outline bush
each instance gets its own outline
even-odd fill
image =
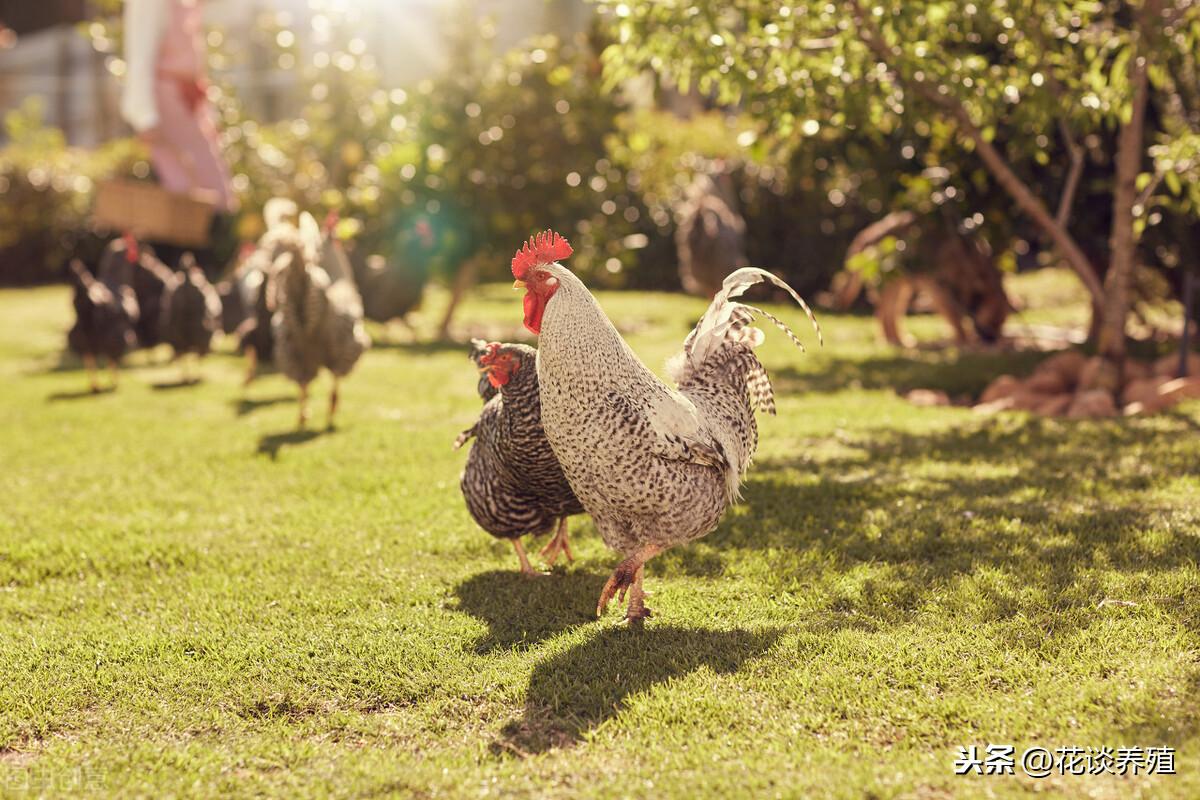
[[[98,248],[87,226],[96,183],[110,177],[149,173],[142,149],[132,139],[115,140],[94,151],[67,147],[61,130],[44,125],[40,100],[33,97],[16,110],[6,113],[4,122],[10,142],[0,149],[0,264],[0,284],[9,285],[45,282],[60,278],[65,261],[73,254],[89,255]]]

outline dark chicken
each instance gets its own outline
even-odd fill
[[[163,340],[173,348],[174,358],[181,360],[184,383],[195,380],[189,369],[189,355],[199,361],[210,351],[213,336],[221,328],[221,305],[219,297],[190,253],[185,253],[180,261],[180,270],[174,274],[163,295],[160,324]]]
[[[521,573],[535,575],[520,540],[526,534],[540,535],[554,528],[556,532],[541,553],[552,566],[560,552],[573,561],[568,539],[568,516],[584,513],[545,437],[542,425],[535,350],[523,344],[475,343],[472,354],[486,380],[479,388],[486,401],[479,420],[455,440],[455,450],[475,436],[460,483],[469,512],[479,525],[491,535],[511,542],[520,561]]]
[[[714,180],[710,175],[700,174],[688,189],[686,198],[679,208],[679,220],[675,236],[681,284],[685,292],[704,297],[712,297],[721,287],[723,280],[730,268],[746,264],[745,245],[745,221],[736,210],[732,180],[727,173]]]
[[[129,285],[117,284],[107,285],[93,276],[80,260],[74,258],[70,265],[74,294],[73,302],[77,320],[68,334],[68,347],[81,357],[87,370],[91,390],[97,393],[101,391],[97,376],[97,359],[107,359],[115,389],[119,364],[123,356],[137,345],[135,327],[139,314],[136,299]]]
[[[152,249],[140,243],[133,237],[127,234],[110,242],[101,257],[96,277],[108,285],[131,285],[138,304],[139,315],[135,328],[139,348],[151,349],[162,343],[161,322],[162,298],[173,275],[172,270],[156,257]]]

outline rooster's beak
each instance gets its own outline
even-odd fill
[[[513,289],[526,289],[526,283],[521,280],[515,280],[513,284]]]

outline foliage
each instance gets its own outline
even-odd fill
[[[43,282],[58,277],[68,256],[91,245],[82,238],[97,182],[114,176],[146,175],[145,155],[141,147],[129,139],[114,140],[93,151],[67,147],[62,131],[45,125],[41,100],[32,98],[3,117],[8,141],[0,150],[0,268],[0,284]]]
[[[1170,155],[1192,149],[1188,143],[1200,127],[1196,103],[1196,57],[1200,39],[1200,5],[1178,2],[1129,4],[1038,0],[977,2],[790,4],[753,0],[737,3],[597,0],[615,42],[604,54],[608,78],[613,86],[649,70],[684,91],[694,88],[723,105],[735,106],[780,140],[798,142],[818,134],[910,148],[921,167],[950,167],[972,218],[978,203],[1000,209],[1002,219],[1025,211],[1047,237],[1062,229],[1053,218],[1065,182],[1066,153],[1080,149],[1090,165],[1109,165],[1101,184],[1112,206],[1114,130],[1129,118],[1133,94],[1130,77],[1135,51],[1148,55],[1148,75],[1155,94],[1149,152],[1141,157],[1151,195],[1133,207],[1138,230],[1165,221],[1166,213],[1148,213],[1157,204],[1195,220],[1195,207],[1159,197],[1182,194],[1190,158]],[[1089,228],[1090,212],[1079,212],[1055,245],[1071,244],[1075,232],[1094,263],[1069,258],[1095,294],[1107,263],[1108,230]],[[1013,181],[1035,189],[1033,199],[1018,200]]]
[[[617,559],[584,518],[571,521],[577,561],[535,581],[516,576],[513,549],[475,528],[456,489],[465,456],[448,445],[478,415],[477,375],[460,349],[405,347],[371,350],[342,389],[343,426],[331,433],[294,434],[294,387],[269,375],[240,395],[241,363],[221,354],[206,361],[204,383],[165,392],[178,370],[135,357],[116,394],[73,398],[87,383],[76,362],[57,363],[70,313],[69,292],[56,288],[0,293],[0,472],[8,477],[0,535],[0,783],[12,794],[130,796],[312,796],[565,797],[1020,797],[1043,785],[1051,796],[1194,798],[1200,795],[1197,652],[1200,648],[1200,405],[1152,419],[1062,422],[1008,414],[983,421],[965,409],[918,409],[894,394],[893,386],[976,391],[998,372],[1026,373],[1040,354],[923,352],[900,355],[877,344],[872,319],[823,314],[827,345],[802,354],[771,333],[760,352],[780,398],[779,416],[761,418],[761,445],[741,502],[709,537],[650,560],[646,578],[657,614],[638,636],[593,618],[595,598]],[[1071,775],[1035,785],[1020,776],[955,776],[957,747],[978,744],[1178,747],[1176,776]],[[650,366],[663,365],[705,306],[699,299],[622,291],[599,298]],[[520,297],[498,285],[470,297],[463,312],[504,340],[520,331]],[[916,319],[917,334],[941,336],[938,320]],[[794,307],[769,306],[791,323],[804,320]],[[1078,303],[1046,312],[1078,317]]]

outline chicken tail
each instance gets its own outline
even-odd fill
[[[765,339],[762,331],[751,326],[757,316],[773,322],[803,352],[804,346],[787,324],[772,314],[758,307],[734,301],[751,287],[760,283],[770,283],[785,290],[806,313],[817,335],[819,343],[823,344],[823,336],[818,322],[804,299],[783,280],[764,270],[752,267],[744,267],[730,274],[693,330],[685,340],[683,348],[667,365],[669,374],[681,386],[699,374],[710,360],[732,343],[742,344],[750,352]],[[752,354],[745,367],[750,398],[754,407],[774,414],[774,398],[769,379],[763,367]]]

